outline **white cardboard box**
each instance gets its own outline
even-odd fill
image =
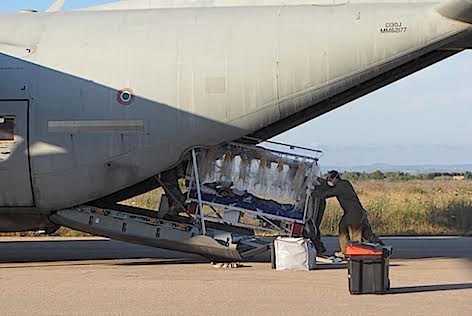
[[[282,237],[278,237],[274,242],[274,252],[275,256],[276,270],[307,271],[315,269],[316,265],[316,251],[312,242],[308,239],[302,238]]]

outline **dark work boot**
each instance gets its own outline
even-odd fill
[[[315,248],[317,252],[317,255],[322,255],[326,253],[327,251],[327,250],[324,246],[323,244],[319,245],[315,245]]]

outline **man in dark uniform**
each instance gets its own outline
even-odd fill
[[[339,242],[341,250],[340,256],[344,256],[348,241],[363,241],[363,239],[373,242],[382,243],[373,232],[368,221],[367,215],[352,185],[349,181],[341,179],[339,173],[333,170],[329,172],[326,180],[322,179],[317,180],[322,184],[318,186],[314,192],[315,195],[322,199],[333,197],[336,197],[344,212],[344,214],[339,224]]]

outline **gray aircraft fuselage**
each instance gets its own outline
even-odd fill
[[[4,122],[0,152],[0,231],[17,231],[47,227],[50,212],[93,201],[144,181],[175,165],[185,152],[196,146],[212,146],[250,135],[266,138],[273,136],[472,46],[472,6],[468,0],[456,0],[443,4],[427,1],[385,3],[372,1],[337,2],[333,5],[310,5],[210,7],[161,9],[0,14],[0,123]],[[14,124],[13,140],[8,128],[5,124]]]

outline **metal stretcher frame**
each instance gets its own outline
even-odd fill
[[[305,223],[302,221],[286,217],[282,217],[261,212],[227,205],[202,200],[202,204],[210,206],[213,213],[219,214],[220,212],[235,211],[242,213],[251,214],[256,216],[274,228],[272,229],[265,227],[258,226],[240,223],[237,224],[237,226],[254,229],[273,232],[278,232],[285,231],[291,235],[292,231],[278,225],[272,222],[271,220],[277,220],[285,223],[286,224],[293,224],[297,223],[302,225]],[[222,218],[219,220],[214,217],[208,216],[203,216],[203,221],[205,218],[228,224],[234,225],[234,223],[228,222]],[[199,203],[199,199],[189,199],[188,201],[192,203]],[[201,212],[198,212],[198,218],[201,219],[202,217]],[[214,208],[220,208],[223,209],[219,211]]]
[[[190,183],[188,193],[187,203],[194,203],[198,205],[198,210],[194,215],[200,222],[203,235],[206,235],[206,229],[205,220],[209,220],[234,225],[241,227],[271,232],[286,236],[292,236],[295,223],[296,224],[304,225],[307,220],[307,212],[310,198],[310,194],[306,195],[303,212],[303,218],[302,220],[289,217],[285,217],[264,212],[257,210],[242,208],[242,207],[207,201],[202,198],[201,185],[196,148],[191,150],[192,156],[192,174],[190,178]],[[231,212],[240,212],[239,217],[243,214],[248,214],[253,216],[266,225],[251,225],[238,222],[237,224],[227,221],[222,217],[220,213]],[[231,143],[231,145],[258,150],[263,150],[278,154],[295,157],[309,159],[313,160],[314,164],[318,165],[318,158],[303,155],[299,155],[295,153],[268,149],[263,147],[257,147],[243,144]],[[321,151],[281,143],[269,142],[277,145],[286,146],[292,149],[297,148],[310,151],[317,154],[322,154]],[[204,205],[209,206],[213,214],[217,214],[217,218],[213,216],[205,215],[204,210]],[[197,193],[197,198],[191,198],[191,192],[195,181],[195,190]],[[274,221],[280,222],[280,224],[274,223]]]

